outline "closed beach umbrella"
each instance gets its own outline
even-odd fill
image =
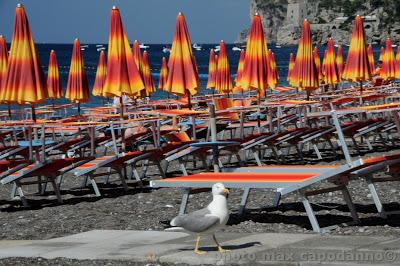
[[[104,51],[101,51],[100,54],[98,63],[97,68],[95,80],[92,91],[92,95],[97,96],[103,96],[103,90],[105,83],[106,76],[107,70],[106,60]]]
[[[2,98],[1,93],[4,91],[2,90],[1,89],[1,84],[2,80],[4,80],[7,74],[8,53],[7,44],[5,39],[1,34],[0,37],[0,98]],[[8,113],[10,119],[11,117],[11,111],[10,104],[8,104]]]
[[[246,50],[242,49],[240,55],[238,65],[237,71],[235,79],[236,84],[238,84],[240,81],[243,73],[244,65],[245,55],[245,51]]]
[[[395,57],[396,62],[395,73],[396,79],[400,79],[400,46],[397,47],[396,58]]]
[[[380,75],[384,80],[394,80],[395,78],[395,58],[392,46],[392,42],[388,37],[386,40],[386,44],[385,51],[382,62],[382,69]]]
[[[382,63],[385,53],[385,48],[383,47],[381,47],[379,56],[378,61],[381,61]]]
[[[136,64],[138,70],[141,76],[143,75],[143,57],[140,49],[140,45],[138,40],[135,40],[133,44],[132,49],[134,60]]]
[[[260,17],[257,12],[253,18],[252,23],[247,40],[246,51],[244,62],[244,67],[241,79],[238,83],[239,86],[245,90],[257,89],[259,95],[264,91],[268,89],[268,77],[270,69],[270,66],[268,62],[268,52],[267,43]]]
[[[54,50],[51,50],[50,55],[48,70],[47,83],[48,97],[52,99],[58,99],[62,97],[63,95],[63,89],[61,83],[59,72],[59,69],[57,61],[56,54]]]
[[[355,82],[360,82],[360,91],[362,94],[362,82],[372,79],[372,70],[369,64],[366,44],[365,37],[365,33],[361,16],[357,15],[355,19],[353,32],[352,35],[348,54],[346,62],[342,76],[343,79]]]
[[[343,50],[342,46],[339,46],[337,52],[336,61],[336,65],[337,65],[339,81],[343,80],[342,79],[342,75],[344,66],[343,52]]]
[[[279,77],[275,58],[275,54],[271,51],[273,50],[269,50],[268,59],[270,65],[270,69],[271,71],[269,76],[268,74],[268,84],[271,89],[275,89],[278,83]]]
[[[207,86],[205,86],[209,89],[211,89],[215,88],[216,82],[216,78],[217,64],[214,49],[211,49],[210,52],[209,62],[208,71],[208,77]]]
[[[189,108],[191,108],[190,95],[196,95],[200,86],[197,67],[194,55],[193,56],[191,41],[185,19],[184,14],[179,13],[176,20],[176,28],[173,40],[170,57],[168,63],[168,67],[169,71],[166,86],[166,90],[180,96],[187,95],[189,102]]]
[[[230,72],[230,68],[225,44],[223,40],[220,43],[220,50],[217,65],[215,88],[219,93],[228,93],[232,92],[233,84],[232,85],[232,80]]]
[[[103,95],[106,97],[114,97],[112,96],[120,97],[120,113],[123,118],[123,104],[122,97],[123,95],[134,96],[139,96],[141,90],[145,88],[142,79],[135,62],[127,37],[125,33],[120,14],[119,9],[115,7],[113,7],[111,12],[110,25],[108,49],[107,75],[103,90]]]
[[[87,78],[86,73],[84,67],[84,62],[82,53],[80,47],[80,42],[78,39],[74,39],[73,48],[71,62],[66,91],[65,98],[69,99],[72,102],[78,104],[78,114],[80,114],[80,104],[89,101],[89,87]]]
[[[316,47],[314,47],[313,51],[313,55],[314,59],[318,74],[319,80],[323,80],[323,74],[322,70],[321,61],[318,51],[318,48]]]
[[[8,62],[7,72],[1,83],[0,101],[5,102],[23,104],[27,103],[31,105],[32,111],[32,119],[36,122],[36,118],[34,105],[40,103],[44,102],[48,95],[47,90],[45,76],[42,69],[34,42],[31,33],[27,16],[22,5],[18,4],[16,8],[16,12],[13,35]]]
[[[372,46],[370,43],[367,49],[368,59],[370,66],[372,72],[374,73],[375,69],[375,62],[373,52]]]
[[[290,56],[288,68],[287,80],[290,84],[291,83],[291,79],[293,68],[294,68],[295,60],[293,53],[290,53]]]
[[[307,95],[309,95],[309,92],[318,88],[319,86],[319,74],[315,62],[313,54],[312,42],[311,35],[310,24],[308,20],[304,20],[302,28],[301,38],[300,39],[296,56],[296,58],[291,81],[291,85],[307,91]]]
[[[168,69],[167,62],[165,57],[162,58],[162,63],[160,73],[160,77],[158,87],[159,89],[164,90],[168,75]]]
[[[143,73],[143,80],[145,87],[145,89],[141,91],[141,97],[149,96],[151,93],[155,92],[155,88],[153,79],[151,73],[151,69],[148,57],[148,52],[146,51],[144,51],[143,56],[143,63],[142,67]]]
[[[334,86],[335,85],[340,82],[338,75],[337,67],[336,62],[335,56],[334,43],[332,39],[330,38],[327,43],[326,54],[324,57],[324,69],[323,67],[324,73],[324,80],[326,84]]]

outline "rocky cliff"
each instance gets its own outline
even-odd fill
[[[312,34],[315,44],[324,44],[329,37],[332,37],[336,43],[344,44],[348,44],[350,40],[354,16],[358,14],[364,17],[364,24],[368,42],[380,44],[389,36],[394,43],[400,42],[400,0],[308,0],[250,0],[250,18],[257,12],[260,14],[266,34],[269,43],[275,43],[279,45],[292,45],[297,44],[300,33],[300,27],[299,23],[293,22],[293,16],[289,13],[294,9],[296,14],[297,6],[302,6],[306,9],[306,14],[300,15],[300,22],[303,17],[308,19],[311,23]],[[248,29],[245,29],[238,35],[237,42],[244,43],[247,37]]]

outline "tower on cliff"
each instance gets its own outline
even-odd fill
[[[298,28],[302,26],[303,21],[307,18],[307,0],[288,0],[287,12],[287,16],[286,21],[287,19],[287,24],[291,25],[293,27],[293,31]]]

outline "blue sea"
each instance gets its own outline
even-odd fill
[[[46,75],[47,75],[48,64],[50,51],[53,49],[56,51],[62,84],[65,91],[67,82],[72,50],[72,44],[37,44],[40,60]],[[287,76],[290,53],[296,54],[297,46],[281,47],[277,47],[273,44],[269,44],[269,48],[275,53],[280,78],[279,85],[287,85]],[[194,50],[195,57],[197,62],[201,87],[199,94],[211,93],[206,88],[208,73],[209,50],[219,44],[202,44],[202,51]],[[86,72],[89,82],[90,90],[92,87],[95,79],[96,69],[99,57],[98,44],[81,44],[84,48],[83,53]],[[149,54],[152,74],[156,88],[157,88],[162,59],[163,56],[169,57],[169,53],[163,53],[163,47],[171,47],[171,44],[148,44],[149,48],[146,49]],[[228,57],[232,76],[236,74],[240,53],[240,51],[233,51],[234,44],[227,44]],[[102,101],[99,97],[91,96],[90,101],[81,106],[91,106],[100,105]],[[153,99],[159,99],[167,97],[167,94],[163,91],[158,90],[150,96]],[[381,47],[374,46],[374,54],[377,61]],[[325,49],[322,45],[319,49],[321,60]],[[59,99],[54,103],[68,103],[67,99]],[[348,47],[343,47],[344,57],[346,58]],[[103,44],[105,48],[108,45]]]

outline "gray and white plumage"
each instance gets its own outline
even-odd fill
[[[215,232],[218,229],[226,225],[229,218],[229,214],[227,204],[226,194],[229,192],[222,183],[215,183],[212,188],[213,199],[211,203],[205,208],[198,210],[188,214],[180,215],[171,220],[171,226],[178,227],[182,228],[190,232],[199,234],[200,233],[206,234]]]

